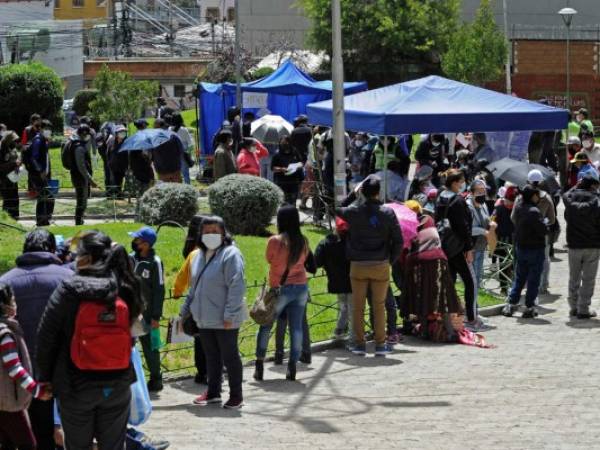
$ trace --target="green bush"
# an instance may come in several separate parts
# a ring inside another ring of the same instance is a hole
[[[264,234],[283,199],[283,193],[279,187],[267,180],[255,176],[234,174],[221,178],[208,189],[209,203],[212,213],[222,217],[229,230],[236,234],[251,235],[259,235]]]
[[[248,74],[249,81],[252,81],[260,79],[266,77],[270,75],[275,71],[273,68],[269,67],[261,67],[253,71]]]
[[[74,97],[73,102],[73,109],[79,117],[88,115],[90,112],[90,103],[96,99],[98,95],[98,91],[95,89],[82,89],[77,92]]]
[[[189,185],[178,183],[160,183],[146,192],[140,200],[139,211],[140,220],[149,225],[157,225],[169,221],[173,221],[185,227],[191,219],[198,212],[198,193],[196,189]]]
[[[0,67],[0,122],[5,123],[8,127],[20,133],[23,128],[29,124],[30,115],[37,113],[53,122],[54,130],[62,133],[64,119],[62,110],[63,96],[63,87],[62,82],[55,71],[38,62],[32,62],[27,64],[13,64]]]

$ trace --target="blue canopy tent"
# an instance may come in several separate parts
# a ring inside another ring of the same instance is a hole
[[[243,93],[267,93],[267,108],[271,114],[279,115],[291,122],[297,115],[306,114],[306,106],[310,103],[331,99],[333,86],[331,81],[316,81],[298,68],[288,59],[277,70],[267,77],[240,85]],[[212,139],[214,135],[221,127],[222,123],[227,117],[227,110],[236,103],[236,85],[231,83],[216,84],[208,83],[199,83],[198,98],[200,113],[199,133],[200,131],[202,154],[212,154]],[[365,82],[345,83],[345,94],[351,94],[364,91],[368,88]],[[245,108],[242,104],[243,111],[259,112],[259,108]]]
[[[346,129],[369,132],[382,135],[392,135],[418,133],[448,133],[470,131],[475,132],[553,130],[566,128],[568,120],[568,111],[493,91],[473,86],[436,76],[430,76],[423,78],[368,91],[345,97],[344,102]],[[331,126],[333,105],[331,100],[310,104],[307,108],[311,123]]]

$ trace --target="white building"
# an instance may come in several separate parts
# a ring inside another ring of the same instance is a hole
[[[197,3],[201,10],[201,14],[202,22],[210,22],[214,20],[221,21],[224,19],[232,23],[235,19],[235,0],[197,0]]]

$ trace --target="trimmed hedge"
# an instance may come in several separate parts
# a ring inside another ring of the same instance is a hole
[[[283,193],[279,187],[267,180],[258,177],[247,175],[233,174],[222,178],[208,188],[209,203],[212,213],[222,217],[228,229],[234,233],[245,235],[263,235],[283,200]]]
[[[64,120],[62,109],[63,98],[64,92],[62,82],[54,70],[38,62],[32,62],[25,64],[13,64],[0,67],[0,122],[4,123],[11,129],[20,133],[29,123],[30,117],[33,113],[37,113],[52,122],[55,131],[62,133]]]
[[[173,221],[185,227],[198,210],[198,191],[190,185],[178,183],[160,183],[145,192],[139,202],[139,217],[142,222],[151,225],[157,225],[169,221]]]
[[[95,89],[82,89],[77,92],[74,97],[73,102],[73,109],[79,117],[88,115],[90,112],[90,103],[95,100],[98,96],[98,91]]]

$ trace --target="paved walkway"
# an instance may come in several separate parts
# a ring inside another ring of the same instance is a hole
[[[152,435],[170,440],[174,450],[206,448],[225,449],[248,448],[265,449],[387,449],[583,449],[600,448],[600,361],[600,320],[582,321],[569,319],[565,297],[568,278],[567,255],[561,250],[552,266],[550,295],[541,299],[540,316],[536,320],[496,317],[491,320],[497,328],[485,334],[489,342],[498,346],[494,349],[480,349],[457,345],[435,345],[409,338],[387,359],[354,357],[341,350],[333,350],[315,355],[311,367],[301,366],[297,382],[285,382],[284,368],[267,365],[264,383],[253,382],[251,368],[246,368],[244,388],[246,406],[239,412],[226,411],[215,406],[199,407],[191,405],[192,398],[202,390],[191,381],[170,383],[156,400],[153,416],[144,429]]]

